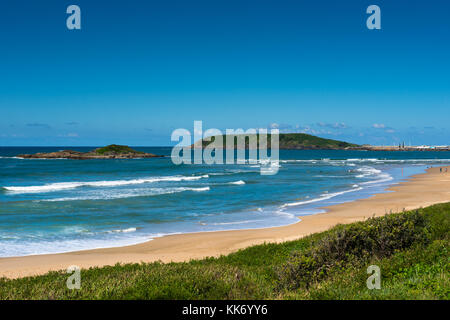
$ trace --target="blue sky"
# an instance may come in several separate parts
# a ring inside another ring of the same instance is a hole
[[[90,146],[117,143],[132,145],[171,145],[170,134],[176,128],[193,129],[193,120],[202,120],[205,128],[245,128],[276,127],[285,132],[304,132],[358,143],[391,144],[403,141],[414,144],[450,144],[450,18],[450,2],[444,0],[348,1],[222,0],[206,1],[188,0],[140,1],[72,0],[22,1],[4,0],[0,4],[0,146],[25,145],[86,145]],[[66,7],[72,4],[81,6],[82,30],[66,29]],[[367,30],[365,9],[373,3],[381,8],[381,30]]]

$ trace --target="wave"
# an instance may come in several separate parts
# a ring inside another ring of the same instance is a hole
[[[82,250],[88,250],[106,248],[119,247],[133,245],[152,240],[166,234],[156,235],[133,235],[133,233],[118,233],[112,238],[98,239],[94,238],[78,239],[47,239],[49,240],[40,239],[24,241],[19,242],[15,241],[8,242],[7,245],[0,247],[0,257],[10,257],[34,255],[52,254],[77,251]],[[109,235],[113,237],[114,233]],[[117,237],[121,234],[120,238]]]
[[[290,203],[283,204],[280,208],[303,205],[306,204],[318,202],[330,199],[340,195],[352,192],[358,191],[364,189],[361,187],[354,187],[353,189],[327,194],[322,194],[320,197],[309,200],[302,201],[298,202]]]
[[[10,192],[19,193],[42,193],[58,191],[72,189],[82,187],[113,187],[127,185],[141,184],[145,183],[164,182],[170,182],[189,181],[193,181],[209,177],[209,175],[202,175],[200,176],[179,176],[157,177],[127,180],[100,181],[78,182],[62,182],[54,183],[38,186],[5,186],[2,188]]]
[[[393,177],[386,173],[387,174],[381,174],[379,177],[380,179],[364,182],[360,183],[360,185],[365,185],[381,183],[386,182],[393,180]]]
[[[119,229],[115,230],[107,231],[107,233],[128,233],[137,231],[137,228],[133,227],[125,229]]]
[[[229,184],[238,185],[244,185],[246,184],[245,181],[241,180],[237,181],[227,183]]]
[[[187,191],[200,192],[210,191],[210,186],[206,187],[200,187],[196,188],[192,187],[185,187],[163,188],[155,188],[139,190],[132,192],[102,193],[95,195],[72,197],[67,197],[51,199],[35,200],[33,202],[56,202],[73,201],[96,200],[108,200],[129,198],[138,197],[155,196],[183,192]]]
[[[358,178],[364,178],[369,176],[381,174],[383,172],[380,170],[376,169],[372,167],[367,166],[363,166],[363,167],[356,169],[355,171],[362,173],[356,176]]]
[[[204,223],[201,225],[213,225],[217,226],[222,225],[229,225],[242,224],[246,224],[256,222],[260,222],[265,220],[241,220],[243,221],[226,222],[208,223]]]
[[[0,159],[22,159],[24,158],[13,156],[0,156]]]
[[[381,171],[372,167],[367,166],[363,166],[363,167],[356,169],[355,171],[362,173],[358,175],[356,175],[356,178],[369,178],[375,176],[377,180],[373,180],[360,183],[360,185],[365,185],[381,183],[393,180],[393,177],[389,174]]]

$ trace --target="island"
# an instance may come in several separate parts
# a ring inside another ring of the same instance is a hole
[[[301,133],[279,133],[279,149],[313,150],[354,150],[362,147],[359,145],[342,141],[317,137],[312,135]],[[208,139],[195,142],[191,147],[196,148],[204,148],[217,139],[224,139],[222,144],[224,149],[231,148],[233,147],[226,145],[226,135],[222,135],[220,136],[214,136]],[[249,137],[254,134],[249,135],[245,135],[245,149],[249,148]],[[267,133],[267,148],[271,149],[271,135]],[[238,134],[234,136],[234,148],[237,148],[237,141],[238,137],[243,135]],[[256,137],[258,142],[258,147],[260,147],[259,141],[260,135],[256,133]]]
[[[16,157],[27,159],[73,159],[77,160],[100,159],[125,159],[148,158],[154,158],[163,157],[165,156],[148,153],[135,150],[127,146],[121,145],[112,144],[105,147],[98,148],[88,152],[82,152],[70,150],[64,150],[56,152],[45,153],[27,154],[21,154]]]

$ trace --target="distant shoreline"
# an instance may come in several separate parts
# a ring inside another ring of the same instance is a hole
[[[287,226],[257,229],[206,232],[170,235],[139,244],[130,246],[90,250],[56,254],[49,254],[19,257],[0,258],[0,276],[15,278],[41,274],[54,270],[66,269],[69,265],[76,265],[85,268],[97,266],[113,265],[117,263],[133,263],[159,261],[168,262],[187,261],[191,259],[196,259],[230,253],[249,246],[269,242],[281,242],[297,239],[312,233],[324,231],[336,225],[360,221],[372,216],[381,216],[387,213],[413,209],[450,201],[450,171],[441,173],[439,167],[429,168],[426,173],[413,176],[406,181],[389,188],[393,192],[377,194],[369,198],[327,207],[326,212],[307,216],[301,216],[301,221]]]

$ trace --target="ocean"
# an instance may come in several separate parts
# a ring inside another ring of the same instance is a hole
[[[450,165],[450,152],[383,152],[331,150],[280,150],[279,172],[275,175],[261,175],[259,166],[250,164],[216,165],[174,165],[169,157],[163,158],[118,160],[19,159],[17,154],[58,151],[64,149],[87,151],[94,147],[0,147],[0,257],[54,253],[137,244],[165,235],[192,232],[260,228],[287,225],[297,222],[299,217],[322,212],[322,207],[368,197],[373,194],[384,192],[391,185],[396,184],[412,175],[425,172],[427,167],[439,165]],[[135,149],[156,154],[170,155],[171,147],[136,147]]]

